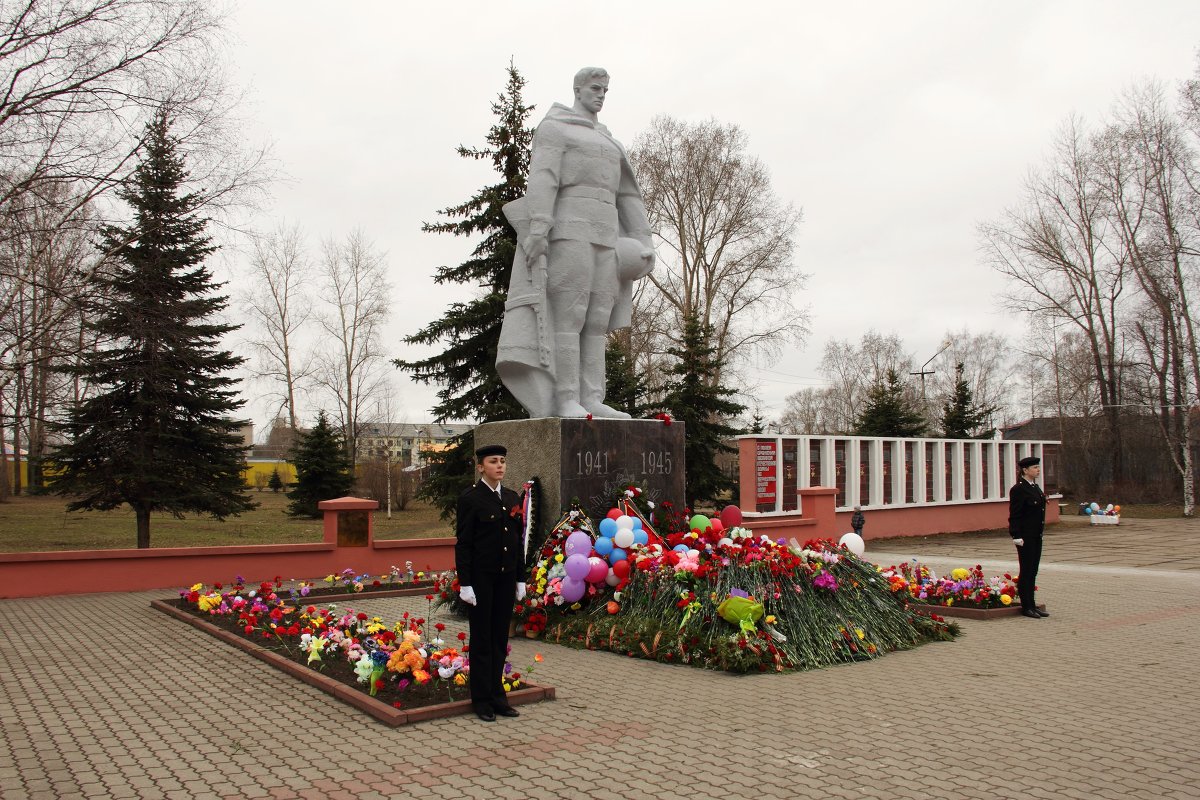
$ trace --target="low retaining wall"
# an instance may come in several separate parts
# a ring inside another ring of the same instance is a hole
[[[454,568],[453,538],[422,538],[418,539],[373,541],[369,546],[340,547],[334,542],[303,544],[12,553],[0,554],[0,598],[177,588],[197,582],[229,584],[237,574],[254,583],[279,577],[286,579],[313,579],[348,568],[376,576],[389,571],[393,564],[403,570],[406,561],[411,561],[415,571],[438,571]]]

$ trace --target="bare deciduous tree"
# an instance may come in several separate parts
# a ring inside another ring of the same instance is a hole
[[[311,315],[311,299],[304,292],[312,270],[305,251],[302,233],[297,226],[279,228],[270,234],[256,239],[250,262],[254,287],[245,305],[258,336],[250,342],[258,357],[255,367],[256,376],[268,381],[276,387],[271,397],[279,399],[278,409],[286,414],[289,426],[294,433],[298,428],[297,400],[301,385],[313,374],[313,354],[304,351],[300,341],[300,335]]]
[[[327,391],[336,403],[338,421],[344,433],[348,454],[355,457],[360,418],[371,402],[386,385],[382,370],[386,357],[378,339],[388,313],[388,286],[384,273],[384,255],[377,252],[361,230],[355,230],[342,243],[327,239],[322,246],[321,278],[323,283],[321,295],[327,309],[317,317],[329,338],[330,348],[319,355],[316,382]]]
[[[1006,297],[1009,307],[1041,316],[1049,316],[1070,321],[1088,343],[1107,425],[1112,436],[1111,465],[1114,485],[1122,485],[1124,472],[1122,416],[1122,346],[1119,333],[1129,274],[1128,258],[1110,221],[1111,204],[1092,147],[1079,120],[1071,118],[1055,139],[1053,155],[1046,168],[1029,176],[1019,205],[1006,211],[1001,220],[979,227],[985,254],[994,269],[1007,278],[1011,287]]]
[[[694,313],[703,325],[712,325],[717,361],[732,366],[753,354],[771,353],[789,339],[799,340],[807,333],[808,315],[794,307],[793,297],[806,278],[793,264],[793,238],[802,213],[775,195],[766,166],[748,153],[746,134],[737,126],[713,120],[692,124],[661,115],[636,140],[630,154],[653,226],[657,229],[659,265],[647,281],[656,291],[643,291],[635,308],[634,325],[645,330],[643,348],[631,351],[638,364],[679,341],[684,315]]]

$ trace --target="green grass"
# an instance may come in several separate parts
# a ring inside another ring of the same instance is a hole
[[[66,512],[64,499],[56,496],[29,496],[21,495],[0,504],[0,552],[14,552],[130,548],[136,546],[136,528],[134,514],[127,508],[104,512]],[[193,515],[179,520],[168,514],[153,514],[149,539],[152,547],[212,546],[297,543],[322,541],[322,520],[289,517],[283,512],[288,500],[283,494],[251,492],[260,508],[222,521]],[[375,537],[381,539],[398,539],[453,535],[453,527],[439,519],[437,510],[422,502],[412,501],[406,511],[394,511],[390,521],[382,510],[374,515]]]

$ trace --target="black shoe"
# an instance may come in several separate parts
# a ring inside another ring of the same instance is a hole
[[[1031,609],[1022,609],[1021,614],[1026,617],[1037,619],[1041,619],[1042,615],[1035,610]]]
[[[520,717],[520,712],[508,705],[501,706],[497,705],[493,707],[495,715],[506,717]]]
[[[1049,617],[1050,613],[1042,609],[1034,609],[1040,617]]]
[[[480,720],[487,722],[494,722],[496,718],[490,706],[482,704],[475,704],[474,709],[475,713]]]

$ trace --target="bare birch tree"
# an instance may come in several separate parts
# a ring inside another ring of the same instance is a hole
[[[389,289],[385,276],[384,254],[377,252],[361,230],[354,230],[342,243],[329,238],[322,245],[321,277],[321,298],[326,308],[318,317],[321,326],[329,336],[329,348],[319,355],[315,381],[336,401],[337,418],[344,434],[350,456],[355,456],[361,416],[385,385],[385,378],[382,372],[386,357],[379,340],[388,312],[387,296]]]
[[[694,312],[701,324],[713,327],[717,361],[731,366],[752,355],[772,354],[787,340],[801,340],[808,330],[808,315],[794,306],[794,296],[807,277],[793,265],[795,231],[802,213],[775,195],[766,166],[749,154],[746,134],[737,126],[711,120],[693,125],[667,116],[658,116],[636,140],[630,153],[653,226],[657,229],[659,265],[647,281],[657,292],[643,294],[635,308],[634,325],[650,327],[656,353],[679,341],[684,316]],[[645,355],[634,351],[635,362]],[[717,384],[720,374],[709,377]],[[668,314],[655,313],[661,306]]]
[[[269,396],[278,402],[278,410],[284,412],[293,435],[298,428],[298,397],[301,387],[313,374],[314,365],[313,354],[301,345],[301,334],[312,315],[312,298],[305,293],[313,270],[305,249],[303,236],[298,226],[281,226],[270,234],[256,238],[250,262],[254,286],[246,302],[246,309],[257,335],[250,343],[257,356],[253,373],[276,388]]]

